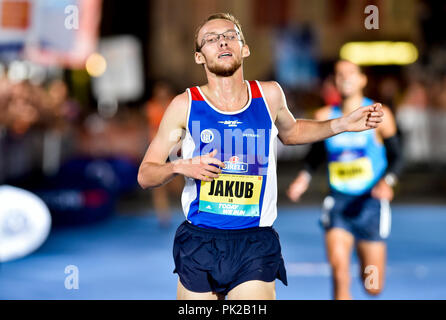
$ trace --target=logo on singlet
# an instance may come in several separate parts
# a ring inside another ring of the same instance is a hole
[[[208,129],[206,129],[201,132],[201,141],[204,143],[209,143],[213,141],[214,139],[214,135],[212,131]]]
[[[219,121],[217,122],[228,126],[229,127],[237,127],[238,124],[240,124],[244,123],[237,120],[227,120],[223,121]]]
[[[223,172],[236,173],[244,173],[248,171],[248,164],[244,162],[241,162],[239,157],[237,156],[233,156],[228,159],[229,160],[224,162],[226,166],[224,167],[226,168],[222,169]]]

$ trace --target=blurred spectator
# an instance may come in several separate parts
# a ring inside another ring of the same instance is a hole
[[[330,77],[325,78],[322,84],[322,88],[321,92],[323,100],[325,105],[336,105],[340,103],[341,99],[340,93],[338,91],[334,83],[333,75],[328,76]]]
[[[135,163],[142,157],[146,143],[145,124],[141,117],[139,112],[126,109],[123,105],[113,117],[109,118],[105,118],[96,112],[91,113],[85,117],[77,131],[77,153],[90,157],[96,158],[109,157],[124,157]]]
[[[163,116],[164,112],[174,97],[173,88],[166,82],[159,81],[154,84],[152,96],[146,104],[145,108],[148,127],[148,133],[149,141],[152,141],[155,136]],[[169,201],[169,193],[177,195],[182,191],[184,181],[182,177],[178,176],[167,184],[161,187],[152,190],[152,197],[155,211],[161,226],[165,227],[169,226],[171,219],[171,211]]]
[[[446,164],[446,143],[445,139],[446,135],[446,75],[444,75],[435,80],[431,87],[431,99],[434,107],[429,112],[429,124],[430,134],[429,138],[431,145],[436,147],[432,147],[430,161],[435,163],[442,164]]]
[[[65,83],[61,80],[55,80],[50,83],[48,89],[42,86],[33,84],[26,80],[12,82],[6,77],[1,79],[0,100],[0,108],[1,112],[0,123],[6,131],[2,140],[5,148],[16,152],[9,152],[2,157],[1,166],[4,173],[3,178],[12,183],[24,183],[25,189],[27,183],[31,182],[32,173],[41,173],[47,176],[56,173],[63,159],[70,155],[71,147],[70,143],[72,136],[71,126],[75,117],[65,112],[65,106],[69,105],[78,110],[78,105],[68,97],[68,91]]]
[[[393,76],[384,76],[384,78],[378,82],[378,95],[381,101],[380,102],[386,105],[394,111],[396,106],[398,102],[397,102],[400,97],[400,86],[398,80]]]
[[[174,97],[173,89],[171,87],[167,82],[159,81],[154,84],[152,95],[151,99],[147,102],[145,108],[147,121],[149,132],[149,140],[151,141],[155,136],[163,116],[164,112]]]
[[[68,89],[66,83],[60,79],[56,79],[50,83],[48,90],[49,100],[48,106],[52,109],[54,114],[64,119],[69,121],[73,121],[77,120],[80,114],[80,108],[79,104],[68,96]]]
[[[411,80],[403,95],[402,101],[397,109],[396,114],[397,123],[403,134],[403,149],[407,160],[411,162],[423,162],[428,161],[431,150],[429,135],[429,118],[426,110],[428,103],[428,95],[426,87],[421,81],[415,80]]]
[[[0,183],[8,182],[18,183],[40,167],[41,153],[39,134],[36,125],[40,120],[40,113],[39,106],[33,96],[31,91],[32,85],[25,81],[13,83],[4,76],[1,80],[0,99],[0,108],[1,112],[0,121],[0,127],[2,127],[2,133],[0,137]]]
[[[51,211],[54,223],[60,225],[75,225],[89,223],[102,220],[111,216],[116,212],[115,207],[117,201],[122,195],[135,190],[137,185],[138,162],[146,145],[145,128],[144,123],[138,111],[133,111],[121,106],[113,117],[104,118],[97,112],[92,112],[83,119],[76,128],[75,145],[73,149],[73,155],[62,164],[56,175],[46,180],[44,184],[36,192],[47,204]]]

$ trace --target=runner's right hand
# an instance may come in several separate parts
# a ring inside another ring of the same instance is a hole
[[[182,159],[175,161],[176,170],[175,171],[187,177],[209,182],[218,177],[221,172],[221,168],[225,168],[225,164],[216,158],[217,149],[212,150],[214,151],[202,156],[198,156],[191,159]]]
[[[297,177],[290,185],[287,191],[287,195],[291,201],[296,202],[298,202],[305,191],[308,189],[311,178],[310,178],[308,173],[304,171],[301,171]]]

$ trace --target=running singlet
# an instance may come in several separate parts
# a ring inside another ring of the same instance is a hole
[[[225,167],[219,177],[210,182],[185,177],[186,181],[182,196],[182,204],[184,213],[188,221],[197,226],[206,228],[227,229],[241,229],[262,226],[271,226],[277,215],[276,202],[277,198],[276,162],[275,151],[276,139],[278,131],[273,122],[259,83],[255,81],[246,81],[249,97],[248,103],[240,110],[233,112],[224,112],[213,106],[206,98],[199,87],[195,87],[187,89],[190,102],[186,134],[182,144],[182,154],[184,159],[189,159],[201,155],[207,154],[217,148],[217,153],[215,157],[225,163]]]
[[[383,144],[378,142],[375,130],[368,130],[360,132],[346,132],[332,137],[325,140],[325,144],[328,157],[328,174],[330,187],[333,190],[352,195],[361,195],[368,192],[377,182],[385,172],[387,165],[386,153]],[[340,107],[336,105],[332,107],[329,118],[331,119],[343,116]],[[373,104],[372,100],[364,97],[361,106],[367,106]]]

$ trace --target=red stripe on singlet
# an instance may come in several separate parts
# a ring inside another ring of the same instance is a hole
[[[201,94],[197,87],[194,87],[190,88],[190,89],[192,100],[199,101],[204,101],[204,99]]]
[[[251,88],[252,98],[260,98],[262,97],[260,89],[256,81],[252,80],[249,82]]]

